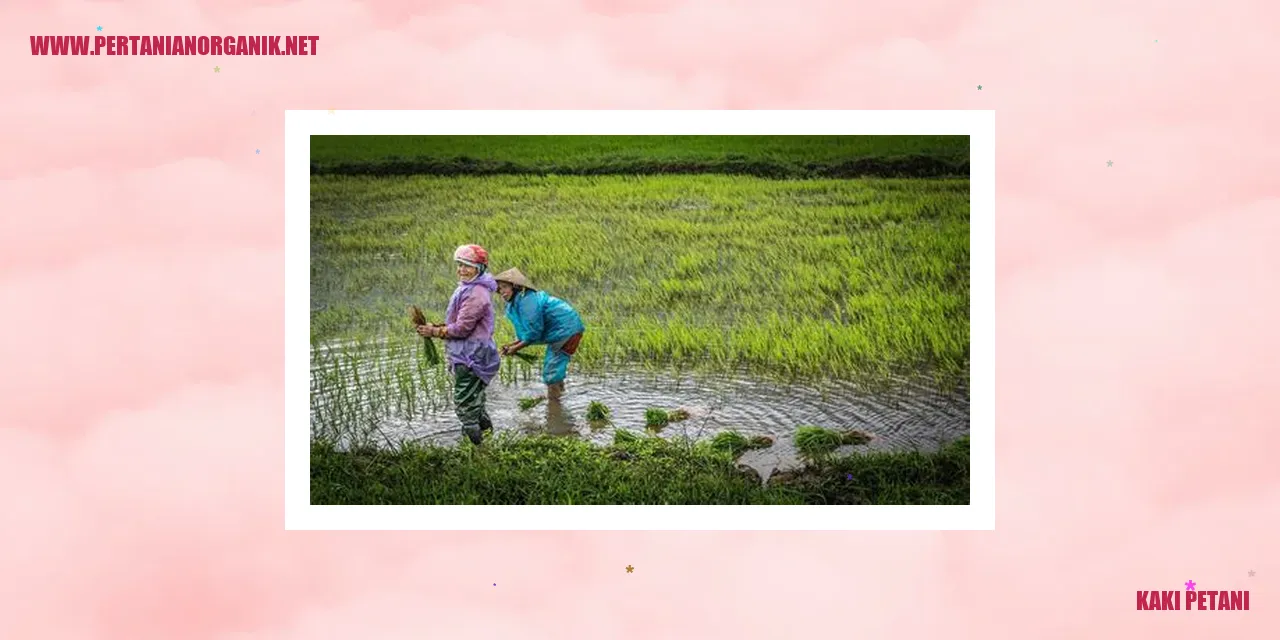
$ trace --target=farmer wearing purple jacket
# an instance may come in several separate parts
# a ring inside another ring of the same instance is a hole
[[[464,433],[475,446],[481,444],[483,431],[493,428],[485,407],[485,389],[498,372],[500,360],[494,337],[495,314],[492,295],[498,287],[494,279],[488,272],[488,254],[480,245],[465,245],[457,248],[454,255],[459,283],[447,307],[445,325],[422,325],[417,328],[419,335],[444,339],[448,368],[454,379],[453,393],[456,413]]]

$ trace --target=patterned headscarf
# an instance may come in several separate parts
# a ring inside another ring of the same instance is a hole
[[[454,252],[453,257],[455,261],[478,269],[481,274],[487,271],[488,261],[488,253],[481,245],[460,245]]]

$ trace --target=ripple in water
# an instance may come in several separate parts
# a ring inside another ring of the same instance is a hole
[[[486,405],[497,431],[544,432],[582,437],[601,444],[612,443],[614,428],[644,432],[644,410],[653,407],[668,410],[682,408],[690,412],[689,420],[671,424],[660,433],[665,437],[685,435],[704,439],[731,428],[747,435],[768,435],[775,439],[774,447],[745,453],[739,462],[757,470],[766,480],[774,468],[788,468],[798,463],[791,440],[797,426],[810,425],[836,429],[859,429],[874,437],[869,444],[843,450],[875,450],[934,449],[969,432],[969,399],[966,387],[943,393],[929,377],[898,378],[885,388],[871,389],[852,382],[778,383],[743,375],[720,375],[624,370],[602,375],[571,374],[561,403],[544,403],[524,412],[518,408],[518,398],[545,394],[535,367],[504,361],[504,373],[489,386]],[[458,441],[460,436],[449,393],[449,379],[439,370],[422,371],[412,348],[351,351],[335,344],[313,348],[312,381],[312,425],[315,432],[346,433],[359,429],[375,443],[395,444],[405,439],[445,444]],[[595,429],[584,419],[589,402],[602,402],[611,409],[611,426]]]

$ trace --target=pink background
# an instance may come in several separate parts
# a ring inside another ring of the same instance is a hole
[[[1278,628],[1276,531],[1280,530],[1280,331],[1276,330],[1280,219],[1279,83],[1280,4],[1224,1],[742,2],[392,2],[176,0],[125,3],[16,1],[0,6],[0,315],[0,638],[764,638],[840,636],[914,638],[1261,638]],[[378,108],[876,108],[997,110],[998,531],[965,533],[287,533],[282,530],[283,109]],[[105,34],[319,34],[317,57],[32,57],[28,35]],[[1178,589],[1189,579],[1206,589],[1251,589],[1250,612],[1135,612],[1135,589]]]

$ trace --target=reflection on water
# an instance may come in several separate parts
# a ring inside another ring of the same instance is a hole
[[[646,408],[687,409],[690,419],[667,426],[660,435],[706,438],[730,428],[749,436],[766,434],[776,439],[773,448],[745,453],[740,462],[757,469],[765,478],[772,469],[792,466],[796,461],[791,439],[797,426],[810,425],[839,429],[855,428],[871,434],[874,440],[856,450],[934,449],[969,432],[969,402],[967,388],[943,393],[927,377],[897,379],[886,389],[872,389],[847,381],[793,384],[771,382],[744,375],[718,375],[622,370],[603,376],[571,373],[561,402],[546,401],[524,412],[518,407],[519,398],[545,395],[545,387],[537,377],[537,367],[504,360],[504,373],[487,388],[487,407],[496,431],[512,430],[577,436],[603,444],[612,443],[615,428],[643,432]],[[312,431],[347,436],[359,430],[371,444],[392,444],[408,439],[444,444],[458,441],[459,432],[450,397],[450,380],[439,369],[423,370],[412,346],[353,351],[347,345],[313,347],[312,378]],[[593,427],[585,418],[589,402],[603,402],[611,411],[611,426]]]
[[[569,435],[577,433],[577,427],[572,413],[566,410],[565,406],[559,401],[548,401],[546,404],[545,425],[546,431],[553,435]]]

